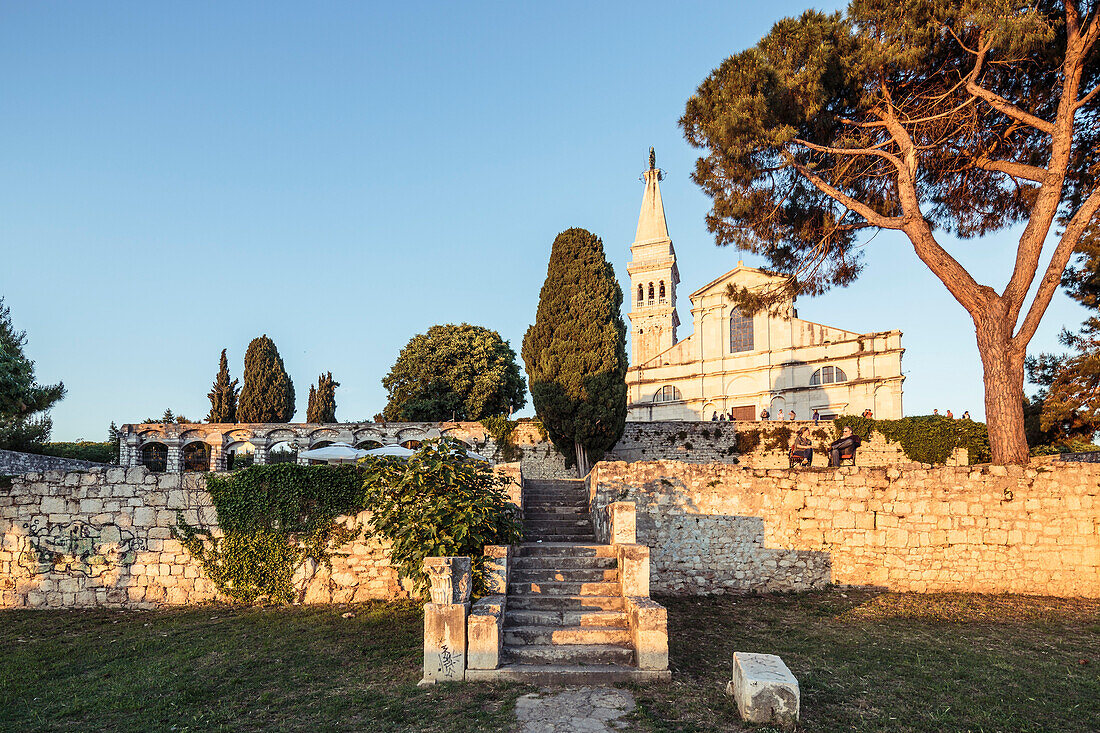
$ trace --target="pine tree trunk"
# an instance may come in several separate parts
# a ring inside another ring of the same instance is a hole
[[[976,320],[977,344],[983,365],[985,394],[985,411],[993,465],[1026,464],[1030,458],[1025,434],[1023,406],[1024,349],[1014,346],[1011,341],[1012,324],[998,313]]]

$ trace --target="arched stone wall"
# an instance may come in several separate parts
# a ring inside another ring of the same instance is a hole
[[[426,441],[445,435],[461,441],[471,448],[490,455],[496,452],[496,445],[483,425],[473,422],[441,423],[355,423],[319,425],[315,424],[127,424],[120,427],[120,464],[125,467],[142,466],[142,450],[147,444],[160,443],[167,447],[166,472],[175,473],[183,471],[182,450],[188,444],[198,441],[208,444],[211,471],[225,470],[227,450],[247,443],[254,447],[254,462],[258,465],[266,464],[269,450],[279,444],[288,443],[303,451],[324,442],[345,442],[354,445],[367,441],[375,441],[382,445],[395,445],[411,440]],[[299,459],[299,463],[307,463],[307,459]]]

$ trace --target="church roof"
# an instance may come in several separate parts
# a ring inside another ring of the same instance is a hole
[[[693,299],[719,286],[723,287],[729,280],[737,280],[739,284],[745,287],[784,280],[784,276],[759,269],[746,266],[740,260],[737,266],[693,292],[689,297]]]

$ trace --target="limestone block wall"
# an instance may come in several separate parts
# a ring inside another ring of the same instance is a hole
[[[600,462],[587,478],[595,516],[614,500],[636,501],[638,542],[650,546],[654,591],[677,594],[716,593],[753,589],[808,588],[825,583],[881,586],[900,591],[959,591],[1100,597],[1100,464],[1054,462],[1027,467],[855,468],[789,471],[746,468],[732,465],[660,461],[652,462]]]
[[[637,461],[674,460],[692,463],[708,463],[733,460],[737,455],[737,430],[741,423],[700,421],[668,421],[664,422],[627,422],[621,439],[607,456],[606,460]]]
[[[199,565],[171,534],[179,511],[190,525],[201,524],[216,529],[216,514],[205,488],[205,477],[197,474],[154,474],[141,467],[125,469],[115,467],[79,472],[48,471],[16,477],[9,488],[0,488],[0,607],[61,608],[100,606],[142,608],[199,603],[218,599],[218,593]],[[303,568],[295,578],[302,602],[310,603],[347,602],[407,596],[389,562],[387,549],[380,541],[361,538],[337,550],[332,559],[332,571],[323,566]],[[365,513],[353,519],[361,523],[369,516]]]
[[[14,451],[0,450],[0,475],[11,475],[52,470],[65,470],[74,471],[95,468],[104,468],[105,464],[76,459],[41,455]]]

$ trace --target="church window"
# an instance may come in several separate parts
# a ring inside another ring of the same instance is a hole
[[[638,287],[638,295],[637,299],[639,304],[644,303],[644,292],[643,285],[639,284]]]
[[[736,353],[754,350],[753,327],[753,320],[751,316],[747,317],[735,310],[730,321],[730,353]]]
[[[681,391],[676,387],[672,385],[665,385],[654,394],[653,401],[656,402],[667,402],[678,401],[682,399]]]
[[[654,298],[654,285],[651,281],[648,285],[648,300],[651,305]]]
[[[666,298],[665,285],[664,281],[659,281],[659,303],[665,303]]]
[[[810,386],[816,386],[829,384],[846,382],[848,378],[845,373],[841,368],[832,366],[826,366],[814,372],[810,380]]]

